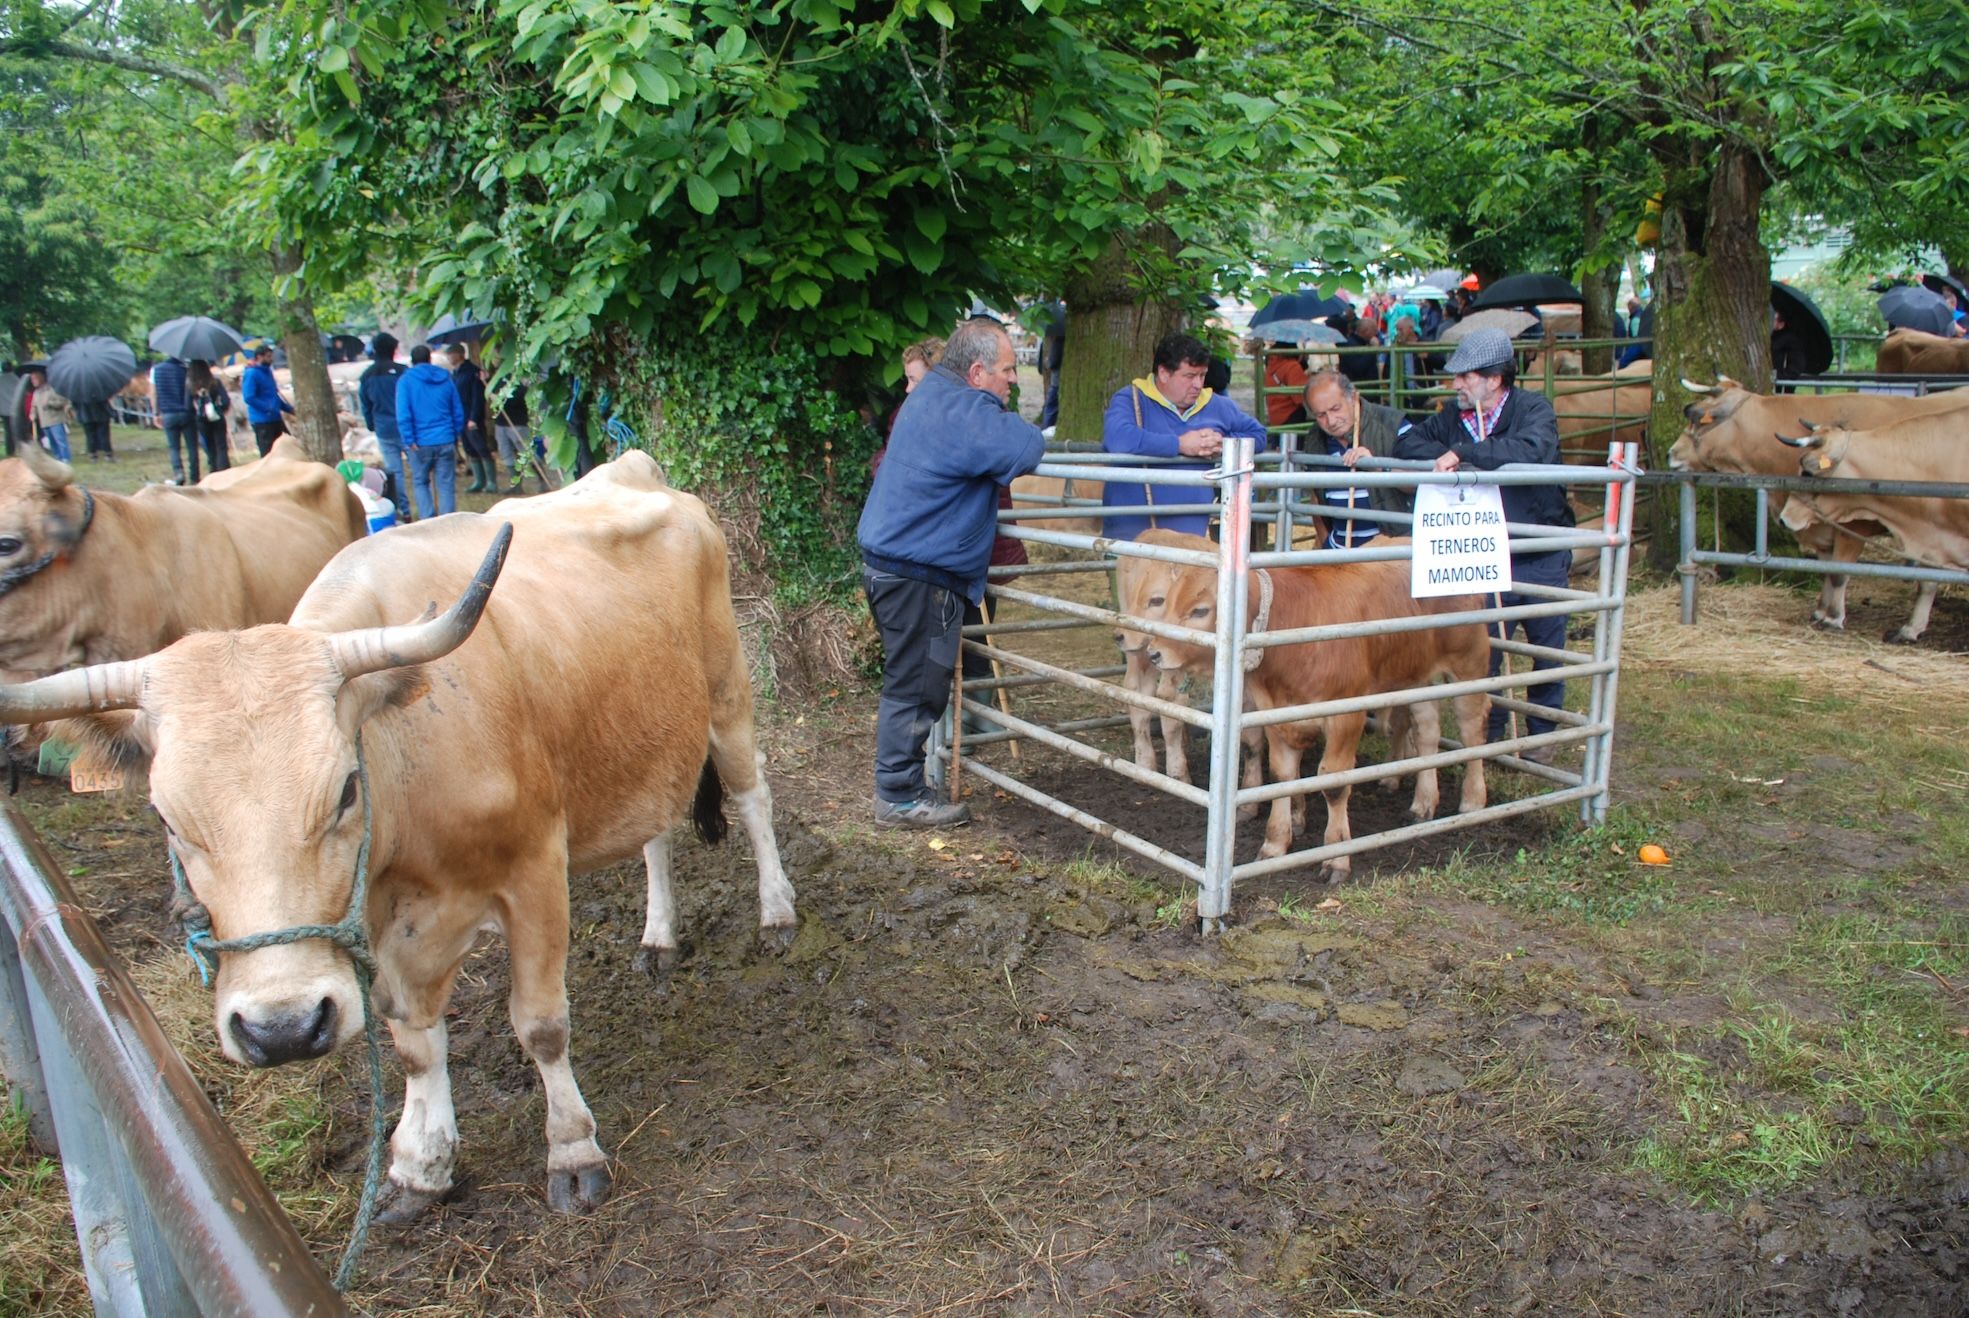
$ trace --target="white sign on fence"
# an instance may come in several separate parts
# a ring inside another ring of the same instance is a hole
[[[1508,591],[1512,585],[1510,549],[1499,487],[1493,486],[1458,486],[1422,485],[1417,488],[1414,514],[1411,595],[1416,598],[1469,593]]]

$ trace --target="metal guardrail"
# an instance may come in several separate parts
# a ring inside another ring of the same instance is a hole
[[[1938,585],[1947,584],[1969,585],[1969,571],[1927,567],[1786,556],[1770,553],[1770,491],[1809,493],[1861,493],[1893,497],[1969,499],[1969,484],[1913,481],[1835,479],[1710,472],[1647,473],[1641,481],[1649,487],[1678,486],[1680,551],[1677,571],[1681,581],[1681,624],[1693,626],[1697,619],[1700,566],[1705,564],[1800,572],[1824,576],[1866,576]],[[1756,496],[1756,530],[1752,550],[1745,552],[1700,549],[1697,544],[1697,490],[1753,489]]]
[[[89,1291],[97,1313],[133,1318],[138,1315],[243,1314],[340,1315],[346,1307],[165,1033],[46,850],[11,802],[0,801],[0,914],[8,935],[0,941],[0,1062],[39,1144],[59,1151]]]

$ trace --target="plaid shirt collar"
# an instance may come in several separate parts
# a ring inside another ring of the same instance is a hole
[[[1498,398],[1495,404],[1486,414],[1483,419],[1483,425],[1480,432],[1474,410],[1461,410],[1459,414],[1462,424],[1472,439],[1480,442],[1495,431],[1497,421],[1512,392],[1507,388]]]

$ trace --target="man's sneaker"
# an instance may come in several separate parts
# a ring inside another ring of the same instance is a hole
[[[942,801],[927,793],[911,801],[891,802],[876,798],[874,810],[875,821],[878,827],[921,829],[958,827],[969,823],[971,816],[967,805]]]

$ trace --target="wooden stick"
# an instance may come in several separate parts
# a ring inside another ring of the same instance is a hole
[[[963,726],[962,693],[962,655],[960,642],[958,662],[954,669],[951,708],[952,721],[951,758],[949,777],[949,800],[953,805],[960,802],[961,759]]]

